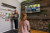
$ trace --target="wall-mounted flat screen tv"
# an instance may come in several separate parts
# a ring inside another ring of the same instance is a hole
[[[40,12],[40,4],[32,4],[34,5],[29,5],[25,6],[25,9],[26,13],[33,13]]]

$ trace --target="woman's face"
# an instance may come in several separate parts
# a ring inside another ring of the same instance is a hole
[[[16,13],[16,11],[13,12]]]
[[[19,12],[15,11],[13,12],[17,14]]]

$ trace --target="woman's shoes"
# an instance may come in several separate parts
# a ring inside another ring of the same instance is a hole
[[[17,30],[19,29],[14,29]]]

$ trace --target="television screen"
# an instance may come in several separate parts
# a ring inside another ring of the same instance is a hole
[[[31,13],[40,12],[40,4],[35,4],[31,5],[25,6],[25,9],[26,13]]]

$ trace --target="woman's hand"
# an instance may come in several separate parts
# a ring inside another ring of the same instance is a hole
[[[17,17],[17,15],[14,16]]]
[[[10,17],[13,17],[13,14],[10,14]]]

